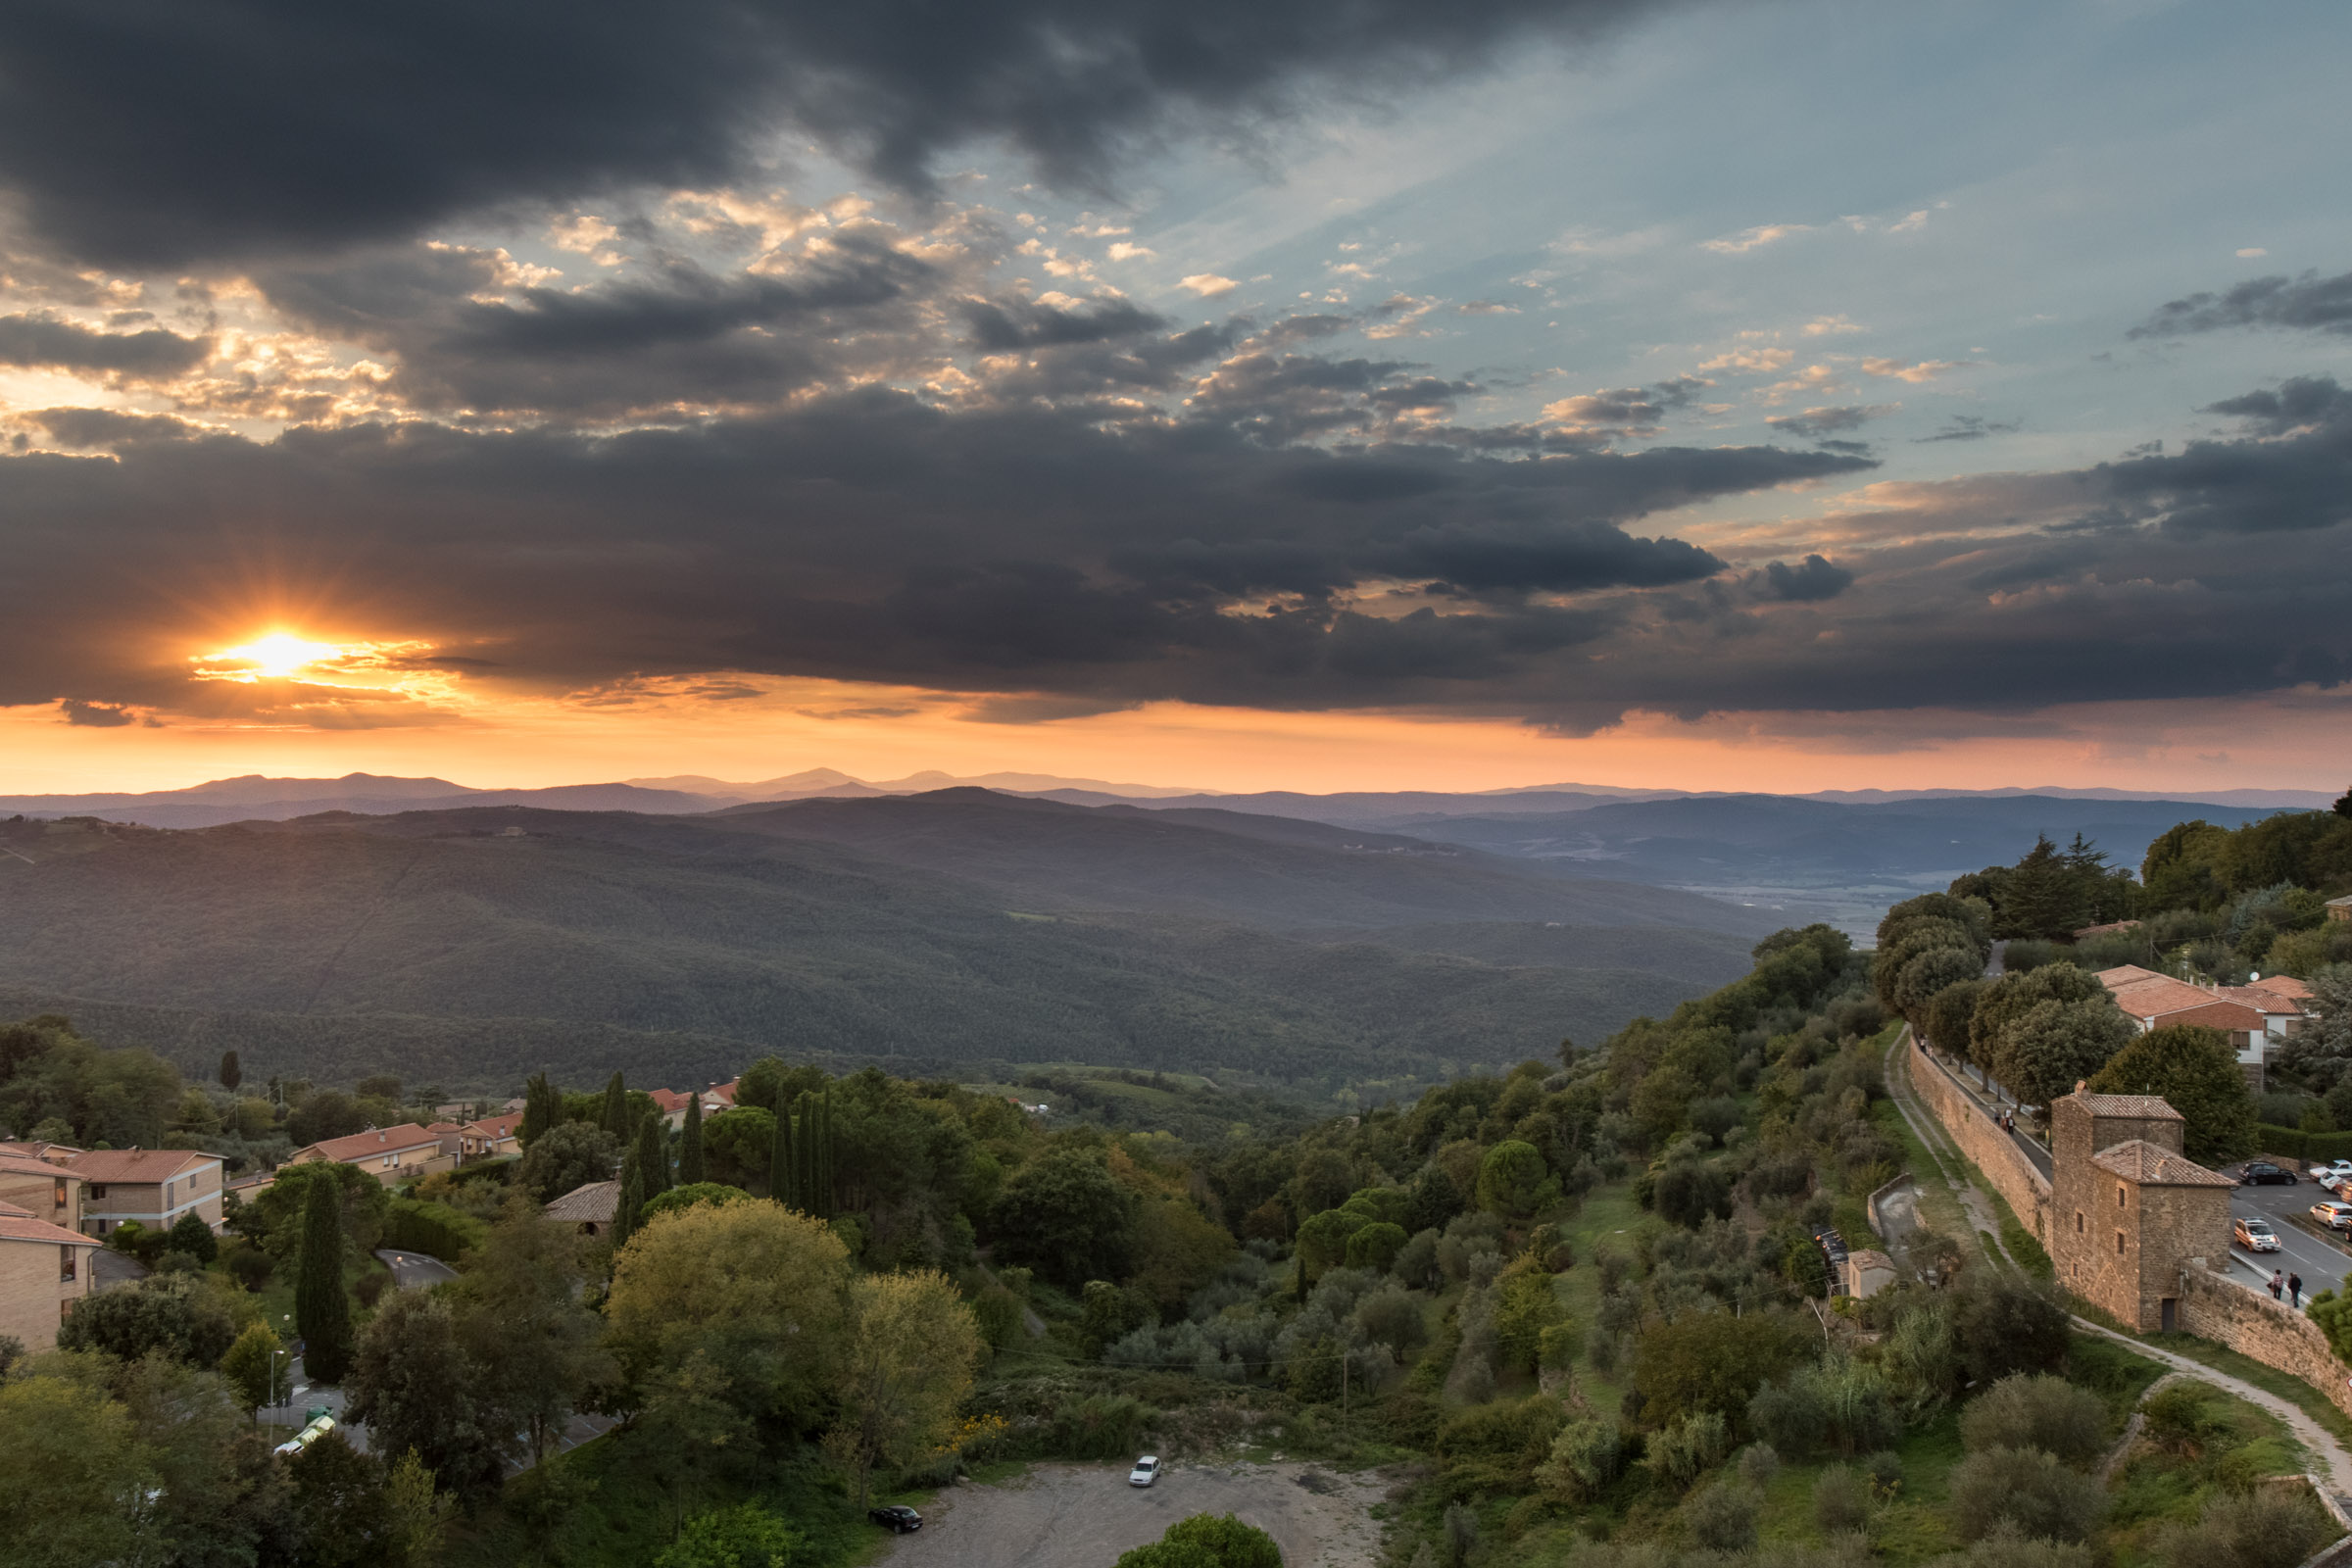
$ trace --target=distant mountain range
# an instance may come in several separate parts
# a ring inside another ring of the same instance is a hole
[[[355,773],[334,779],[270,778],[250,774],[164,792],[0,796],[0,813],[48,817],[85,814],[160,827],[202,827],[242,820],[282,820],[329,809],[378,815],[403,810],[514,805],[564,809],[683,814],[799,799],[862,799],[973,787],[1085,806],[1127,804],[1156,810],[1201,808],[1367,827],[1425,826],[1432,818],[1570,813],[1628,802],[1755,800],[1744,795],[1571,784],[1530,786],[1480,792],[1223,792],[1011,772],[956,777],[934,769],[888,781],[861,780],[834,769],[820,768],[741,784],[695,774],[530,789],[482,789],[436,778],[406,778]],[[2161,803],[2171,807],[2225,807],[2254,810],[2326,808],[2335,796],[2320,791],[2238,789],[2177,798],[2112,789],[1882,790],[1829,791],[1768,798],[1839,805],[2019,799]]]

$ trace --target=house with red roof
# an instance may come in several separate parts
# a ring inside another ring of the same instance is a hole
[[[222,1222],[223,1160],[201,1151],[92,1150],[75,1155],[69,1169],[83,1180],[79,1230],[101,1239],[125,1222],[135,1221],[147,1230],[167,1229],[186,1213],[195,1213],[217,1231]]]
[[[0,1149],[0,1201],[24,1209],[31,1216],[77,1233],[81,1230],[82,1194],[86,1179],[67,1165]]]
[[[2136,965],[2124,965],[2097,974],[2120,1007],[2143,1032],[2175,1025],[2196,1025],[2218,1029],[2226,1035],[2255,1093],[2261,1092],[2271,1048],[2303,1028],[2303,1003],[2274,980],[2268,986],[2223,987],[2190,983]]]
[[[284,1163],[288,1165],[329,1160],[363,1169],[388,1187],[407,1177],[455,1168],[460,1156],[445,1152],[439,1136],[413,1122],[388,1128],[372,1129],[339,1138],[324,1140],[294,1152]]]
[[[30,1351],[54,1348],[58,1327],[91,1289],[89,1256],[101,1244],[78,1233],[43,1219],[17,1204],[0,1201],[0,1334],[17,1339]]]

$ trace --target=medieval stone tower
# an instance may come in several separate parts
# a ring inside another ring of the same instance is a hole
[[[2052,1102],[2051,1251],[2061,1285],[2143,1332],[2176,1328],[2180,1271],[2226,1261],[2229,1255],[2230,1179],[2189,1161],[2182,1153],[2183,1119],[2161,1097],[2090,1094],[2078,1090]]]

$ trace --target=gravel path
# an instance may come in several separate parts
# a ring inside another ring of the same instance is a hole
[[[1232,1514],[1275,1537],[1287,1568],[1373,1568],[1378,1556],[1379,1529],[1367,1511],[1386,1492],[1386,1484],[1369,1474],[1333,1472],[1298,1463],[1168,1462],[1155,1486],[1139,1490],[1126,1485],[1127,1465],[1040,1465],[1002,1485],[955,1487],[924,1509],[925,1527],[897,1541],[881,1560],[898,1568],[935,1564],[965,1568],[1105,1568],[1129,1548],[1156,1540],[1171,1523],[1197,1513]]]

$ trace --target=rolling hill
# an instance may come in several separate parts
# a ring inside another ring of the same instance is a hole
[[[367,816],[340,813],[179,832],[32,820],[0,825],[0,1011],[68,1010],[117,1043],[146,1043],[199,1071],[235,1045],[251,1077],[289,1071],[330,1082],[385,1067],[454,1088],[501,1089],[544,1065],[577,1084],[621,1066],[640,1082],[722,1077],[761,1051],[963,1076],[1004,1063],[1065,1061],[1213,1071],[1240,1081],[1324,1087],[1375,1079],[1414,1080],[1548,1054],[1563,1034],[1590,1039],[1736,975],[1770,917],[1663,890],[1550,874],[1468,851],[1256,819],[1246,834],[1197,820],[956,791],[695,817],[484,807]],[[1433,928],[1515,921],[1545,931],[1527,962],[1495,962],[1430,945]],[[1560,931],[1612,931],[1584,954]],[[1643,928],[1674,957],[1643,962]]]

